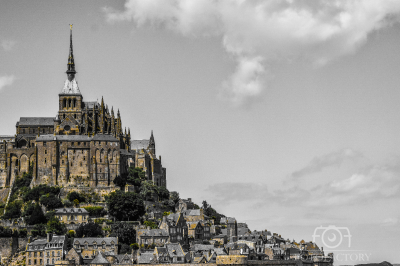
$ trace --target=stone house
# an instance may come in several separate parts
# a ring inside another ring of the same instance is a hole
[[[70,261],[74,261],[75,265],[79,265],[83,264],[83,259],[80,253],[79,253],[73,248],[71,248],[68,252],[65,257],[65,260]]]
[[[64,256],[64,252],[66,247],[65,236],[61,236],[55,235],[48,233],[46,239],[38,239],[30,243],[28,243],[25,256],[26,256],[26,265],[49,265],[47,266],[55,265],[55,262],[63,260]]]
[[[116,237],[104,237],[96,238],[92,237],[88,237],[86,238],[75,238],[73,244],[73,248],[79,253],[80,253],[83,259],[92,259],[90,256],[96,255],[100,252],[113,252],[114,254],[118,254],[118,238]],[[87,254],[89,258],[85,258]]]
[[[189,237],[194,239],[195,240],[207,240],[211,239],[210,225],[206,223],[203,220],[202,222],[198,221],[199,222],[188,222],[188,235]]]
[[[176,204],[175,208],[175,212],[183,212],[187,210],[194,209],[195,206],[191,198],[187,198],[189,199],[180,199]]]
[[[180,213],[175,213],[167,216],[164,216],[159,226],[159,228],[167,231],[169,235],[169,241],[172,243],[188,244],[188,227],[184,218],[182,214]]]
[[[204,213],[203,209],[190,209],[182,212],[184,217],[187,222],[191,222],[204,221]]]
[[[61,208],[59,209],[55,209],[55,217],[56,217],[62,222],[66,224],[79,224],[85,222],[87,222],[89,217],[89,212],[87,211],[83,208]]]
[[[98,253],[95,258],[91,261],[89,265],[92,266],[111,266],[111,263],[103,256],[102,252],[98,252]]]
[[[227,236],[225,235],[220,234],[222,235],[213,236],[212,239],[213,240],[217,242],[221,245],[225,245],[227,242]]]
[[[163,229],[139,229],[138,231],[137,229],[136,242],[140,245],[151,245],[153,244],[157,246],[162,246],[169,241],[169,235],[167,231]]]

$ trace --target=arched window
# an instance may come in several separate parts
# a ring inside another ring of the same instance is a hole
[[[63,102],[62,107],[65,108],[67,107],[67,104],[66,99],[63,99]]]

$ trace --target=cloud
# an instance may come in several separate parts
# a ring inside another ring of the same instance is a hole
[[[298,0],[272,0],[268,1],[254,0],[219,1],[215,0],[167,0],[163,1],[151,0],[127,0],[123,11],[119,11],[106,7],[104,11],[109,22],[128,21],[133,21],[136,27],[160,27],[190,37],[203,37],[214,36],[220,38],[225,50],[235,58],[238,66],[235,72],[222,86],[223,93],[236,104],[245,103],[259,98],[267,85],[265,76],[272,72],[271,63],[284,60],[304,60],[316,66],[323,65],[339,57],[353,52],[364,43],[371,32],[381,29],[397,21],[400,10],[400,2],[395,0],[371,0],[367,1],[357,0],[316,1]]]
[[[308,165],[303,168],[292,173],[289,177],[296,178],[300,178],[304,176],[314,174],[320,172],[324,169],[328,167],[340,167],[344,161],[349,160],[353,161],[361,158],[364,156],[358,152],[351,149],[344,149],[337,151],[333,152],[320,156],[314,158]]]
[[[15,79],[16,78],[12,75],[8,76],[7,75],[3,76],[0,76],[0,92],[5,86],[9,86],[12,85]]]
[[[363,205],[376,200],[400,198],[400,173],[397,169],[386,166],[376,166],[354,174],[347,178],[330,181],[322,185],[318,185],[314,187],[302,188],[297,185],[282,189],[275,189],[269,190],[265,184],[247,183],[239,183],[231,182],[215,184],[206,189],[213,195],[217,195],[214,202],[218,204],[224,203],[226,205],[238,202],[248,202],[254,205],[261,203],[276,204],[280,206],[287,207],[300,206],[308,208],[324,208],[338,206]]]
[[[398,219],[396,218],[389,218],[385,219],[382,223],[382,226],[394,226],[398,224]]]
[[[12,40],[3,40],[1,43],[2,48],[6,51],[8,51],[13,50],[11,49],[15,46],[16,42]]]

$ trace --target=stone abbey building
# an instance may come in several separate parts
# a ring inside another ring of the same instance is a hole
[[[16,136],[0,136],[0,188],[11,186],[16,177],[29,170],[29,166],[33,165],[33,178],[31,186],[42,184],[53,186],[61,186],[67,190],[79,188],[86,190],[90,189],[101,194],[108,193],[115,190],[113,180],[118,176],[127,173],[127,168],[132,164],[143,169],[148,179],[153,181],[157,186],[166,186],[166,169],[162,167],[161,157],[157,158],[153,133],[148,140],[131,140],[130,129],[123,131],[121,116],[119,109],[115,115],[113,107],[109,110],[102,97],[101,103],[84,100],[75,77],[76,73],[74,60],[71,28],[69,55],[66,74],[67,78],[59,95],[59,109],[56,117],[21,117],[16,124]]]

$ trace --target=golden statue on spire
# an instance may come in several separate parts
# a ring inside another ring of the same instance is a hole
[[[72,28],[73,24],[69,24],[70,26],[70,30],[72,30]]]

